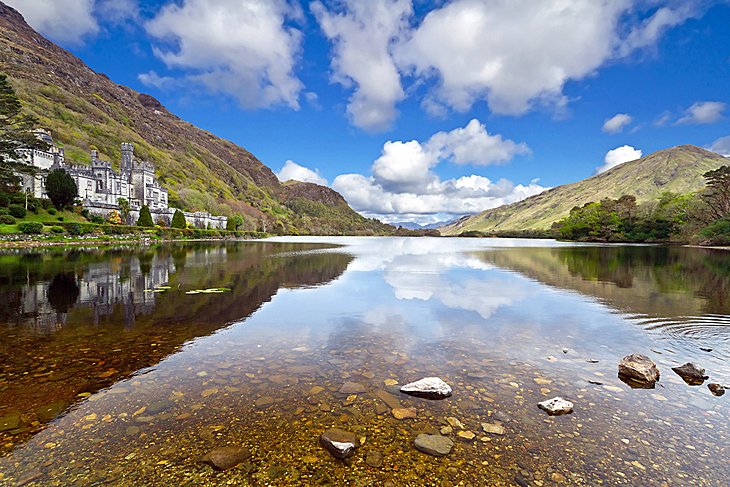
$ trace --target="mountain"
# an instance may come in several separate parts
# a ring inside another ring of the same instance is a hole
[[[415,222],[394,222],[390,224],[396,227],[400,227],[411,230],[431,230],[440,228],[449,225],[457,220],[451,219],[452,220],[439,221],[439,222],[422,225]]]
[[[484,211],[478,214],[464,217],[439,229],[443,235],[457,235],[466,231],[512,231],[549,229],[553,223],[568,215],[573,207],[605,198],[618,198],[623,195],[635,195],[638,204],[655,199],[665,192],[683,193],[701,190],[705,186],[704,173],[730,163],[728,159],[716,153],[691,145],[683,145],[653,153],[640,159],[624,163],[607,171],[575,183],[559,186],[515,203]]]
[[[96,73],[79,59],[34,31],[17,11],[0,2],[0,71],[7,74],[26,111],[37,117],[42,127],[50,129],[59,146],[63,147],[68,161],[88,165],[90,149],[97,149],[101,157],[119,163],[121,142],[134,142],[137,157],[154,163],[159,181],[170,191],[170,204],[189,210],[205,210],[221,214],[241,213],[244,217],[246,226],[251,229],[262,226],[287,233],[354,232],[370,233],[395,230],[357,214],[345,204],[335,213],[321,217],[316,229],[298,226],[310,221],[285,204],[290,192],[278,179],[272,171],[247,150],[196,127],[171,113],[155,98],[115,83],[102,73]],[[302,192],[301,198],[316,204],[328,204],[318,197],[330,190]],[[328,221],[345,216],[345,221]]]

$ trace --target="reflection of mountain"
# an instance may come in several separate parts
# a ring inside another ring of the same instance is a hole
[[[0,373],[1,417],[11,412],[20,412],[26,425],[37,418],[36,408],[51,403],[72,403],[80,392],[94,392],[136,371],[155,364],[191,339],[209,334],[231,322],[247,317],[283,287],[311,286],[329,282],[343,273],[353,257],[340,253],[292,253],[325,247],[310,245],[257,242],[251,243],[178,245],[147,249],[58,252],[0,256],[0,293],[9,297],[0,308]],[[186,290],[226,286],[232,291],[219,294],[185,295]],[[172,289],[155,294],[149,290],[164,283]]]
[[[726,253],[713,250],[672,247],[615,246],[611,247],[582,246],[521,249],[502,249],[475,253],[481,260],[505,269],[512,270],[549,285],[596,297],[611,307],[626,313],[660,317],[697,316],[707,314],[730,314],[730,303],[727,296],[730,291],[730,258]]]

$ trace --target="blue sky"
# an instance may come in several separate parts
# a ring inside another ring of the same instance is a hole
[[[667,147],[690,143],[730,155],[730,2],[691,0],[454,0],[450,1],[400,0],[149,0],[4,0],[19,10],[32,26],[116,82],[156,97],[172,112],[198,126],[245,147],[282,177],[322,182],[340,191],[357,211],[389,221],[438,221],[515,201],[550,187],[582,179],[612,166]]]

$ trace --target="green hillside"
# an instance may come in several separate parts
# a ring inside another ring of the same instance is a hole
[[[573,207],[605,198],[618,198],[623,195],[635,195],[639,204],[656,199],[664,192],[686,193],[700,190],[705,186],[704,173],[730,163],[728,159],[720,155],[692,145],[684,145],[656,152],[640,159],[624,163],[605,172],[575,183],[559,186],[516,203],[488,210],[475,215],[466,217],[439,229],[443,235],[457,235],[467,231],[479,231],[483,232],[498,231],[548,230],[553,223],[568,215]]]
[[[56,142],[64,149],[67,160],[80,164],[90,164],[89,153],[93,148],[99,151],[101,157],[119,164],[121,142],[133,142],[137,158],[154,163],[160,183],[169,190],[171,205],[187,210],[227,215],[239,214],[244,216],[244,230],[265,228],[281,233],[319,233],[336,229],[340,232],[371,233],[393,232],[394,228],[362,218],[346,205],[337,212],[324,215],[314,228],[307,227],[308,220],[284,203],[287,191],[272,171],[247,150],[196,127],[171,113],[157,99],[113,82],[104,74],[95,72],[75,56],[54,44],[33,30],[17,11],[0,2],[0,72],[7,74],[26,111],[35,116],[43,128],[50,129]]]

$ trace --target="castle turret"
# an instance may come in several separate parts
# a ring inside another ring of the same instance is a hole
[[[97,165],[98,161],[98,151],[96,150],[91,150],[90,157],[91,155],[91,162],[92,166],[93,166]]]
[[[134,145],[130,143],[121,143],[121,150],[122,154],[121,159],[121,171],[131,171],[134,157]]]

